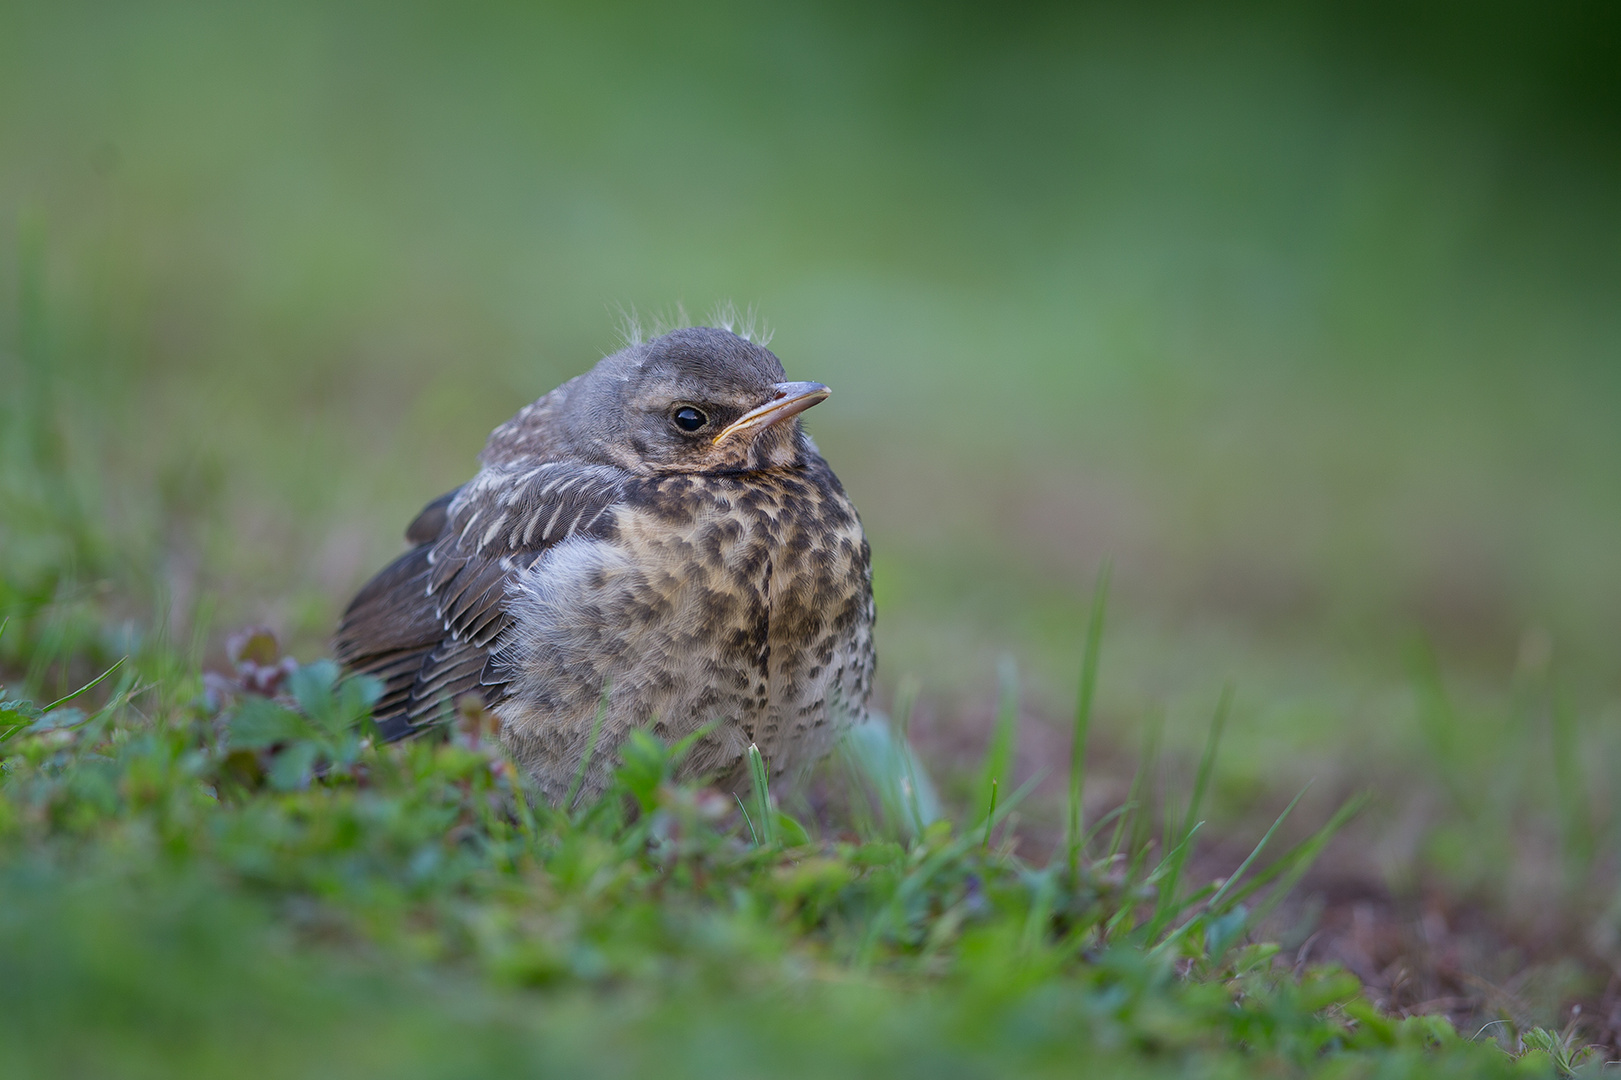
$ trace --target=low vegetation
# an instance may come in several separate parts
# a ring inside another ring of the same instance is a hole
[[[684,750],[638,732],[624,745],[612,790],[591,805],[550,807],[531,797],[496,742],[493,716],[465,701],[437,738],[380,746],[369,735],[372,686],[321,661],[303,666],[280,656],[263,632],[233,641],[234,675],[203,677],[162,648],[146,647],[67,699],[39,705],[11,696],[0,711],[0,1031],[12,1066],[29,1075],[489,1075],[517,1072],[566,1075],[1066,1075],[1107,1066],[1116,1075],[1566,1075],[1585,1059],[1568,1037],[1542,1029],[1457,1033],[1444,1018],[1381,1016],[1343,969],[1295,967],[1248,930],[1304,870],[1352,807],[1274,860],[1266,840],[1222,882],[1184,880],[1222,724],[1219,715],[1184,815],[1155,837],[1157,814],[1130,802],[1096,823],[1079,818],[1046,866],[1021,860],[1004,824],[1020,793],[1003,794],[998,752],[987,755],[987,795],[977,817],[928,821],[908,754],[845,748],[847,804],[793,817],[760,784],[749,801],[673,779]],[[24,640],[11,656],[50,646]]]

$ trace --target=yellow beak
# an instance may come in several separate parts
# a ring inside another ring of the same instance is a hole
[[[737,434],[754,432],[793,417],[826,399],[832,393],[826,385],[813,382],[786,382],[775,384],[773,397],[767,403],[747,412],[715,436],[713,443],[718,444]]]

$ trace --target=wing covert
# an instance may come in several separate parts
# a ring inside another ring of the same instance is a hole
[[[627,474],[615,468],[565,462],[487,468],[463,487],[427,505],[406,534],[418,545],[384,569],[355,598],[338,629],[336,655],[348,668],[384,679],[385,690],[375,715],[388,738],[399,738],[437,720],[445,703],[474,690],[492,704],[503,695],[510,676],[494,658],[513,622],[506,601],[513,577],[530,569],[549,548],[569,536],[603,536],[614,526],[613,507],[622,499]]]

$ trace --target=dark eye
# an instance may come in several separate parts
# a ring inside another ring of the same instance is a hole
[[[673,415],[673,420],[677,427],[686,432],[695,432],[702,428],[708,422],[708,418],[702,411],[690,406],[685,406],[676,410]]]

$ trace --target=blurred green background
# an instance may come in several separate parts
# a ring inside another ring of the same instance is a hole
[[[923,5],[824,3],[662,5],[11,3],[0,6],[0,357],[9,462],[60,456],[71,489],[49,490],[10,467],[1,536],[16,610],[44,620],[86,598],[138,629],[155,609],[174,636],[268,621],[306,658],[319,653],[348,595],[395,552],[417,507],[466,478],[490,427],[615,347],[620,310],[705,312],[719,300],[759,308],[789,373],[835,388],[808,425],[862,510],[875,552],[882,680],[922,679],[919,737],[944,769],[982,743],[1004,653],[1019,660],[1036,755],[1068,707],[1091,584],[1105,558],[1115,568],[1099,718],[1103,740],[1134,747],[1143,716],[1164,712],[1171,747],[1194,745],[1225,679],[1240,690],[1221,782],[1230,806],[1269,801],[1312,776],[1399,792],[1470,790],[1533,837],[1619,820],[1608,789],[1621,746],[1621,10],[1609,3]],[[1410,868],[1424,832],[1387,802],[1374,863]],[[1465,881],[1499,856],[1466,836],[1447,850]],[[55,512],[94,521],[83,544],[32,524]]]

